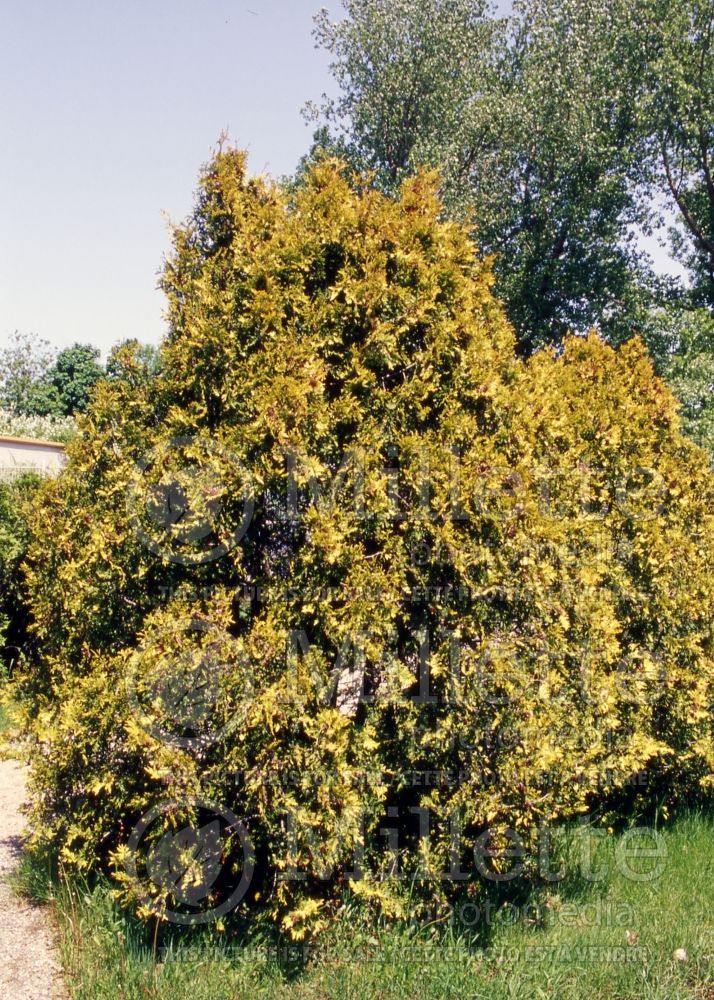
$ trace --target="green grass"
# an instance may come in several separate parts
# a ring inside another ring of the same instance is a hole
[[[595,865],[607,867],[606,878],[594,884],[577,875],[533,892],[519,910],[501,909],[499,917],[469,928],[453,923],[441,928],[380,927],[368,922],[359,909],[347,908],[334,928],[321,939],[307,963],[293,953],[276,954],[265,939],[233,940],[215,930],[153,941],[151,930],[139,924],[112,901],[108,888],[56,880],[27,862],[20,878],[25,892],[39,898],[50,896],[58,917],[62,956],[74,1000],[240,1000],[244,997],[301,1000],[388,998],[523,1000],[550,998],[600,1000],[676,1000],[714,998],[714,823],[708,818],[691,813],[662,831],[666,852],[661,876],[641,882],[625,876],[616,863],[624,835],[607,835],[598,844]],[[630,864],[637,873],[658,862],[644,859]],[[687,951],[686,962],[673,957],[677,948]],[[566,848],[574,852],[578,842],[572,834]],[[473,925],[474,910],[463,913]]]
[[[1,737],[7,734],[11,731],[12,725],[11,708],[0,700],[0,737]]]

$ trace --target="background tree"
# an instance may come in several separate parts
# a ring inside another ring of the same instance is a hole
[[[649,32],[651,57],[646,64],[646,88],[642,119],[648,143],[648,154],[639,178],[646,196],[659,191],[673,212],[677,223],[672,231],[672,246],[676,255],[687,267],[692,282],[691,297],[694,304],[714,308],[714,4],[709,0],[655,0],[645,6],[645,15],[640,20],[639,35],[648,22],[655,30]]]
[[[53,352],[48,342],[30,335],[15,331],[8,346],[0,351],[0,405],[14,413],[23,414],[31,414],[51,412],[50,408],[44,409],[45,403],[40,400],[48,381],[48,374],[53,362]]]
[[[120,378],[129,378],[137,382],[151,379],[157,375],[160,367],[160,353],[158,348],[150,344],[144,344],[134,338],[129,338],[112,347],[106,365],[106,377],[111,379]]]
[[[658,372],[664,376],[680,402],[684,430],[714,458],[714,318],[708,309],[688,310],[670,306],[654,310],[649,316],[642,332]]]
[[[115,346],[110,353],[106,367],[100,363],[100,350],[94,346],[77,344],[62,350],[55,356],[48,342],[16,332],[9,347],[0,352],[0,405],[15,415],[60,417],[71,416],[86,411],[93,388],[101,378],[125,376],[131,369],[134,378],[152,378],[158,370],[159,360],[157,348],[130,338]]]
[[[516,3],[511,20],[490,16],[488,5],[461,0],[347,0],[347,19],[333,24],[324,10],[316,18],[316,38],[330,53],[340,96],[319,109],[331,141],[356,163],[375,171],[377,183],[390,189],[421,162],[438,166],[444,175],[444,196],[449,211],[460,216],[471,213],[481,251],[495,256],[496,287],[517,330],[523,351],[547,342],[557,342],[567,330],[582,331],[595,324],[616,341],[632,331],[652,285],[632,227],[644,217],[632,187],[633,170],[641,157],[641,134],[637,108],[644,88],[642,61],[647,49],[631,44],[638,14],[629,5],[588,0],[524,0]]]
[[[51,392],[53,389],[61,415],[71,415],[86,410],[93,386],[106,374],[99,361],[100,353],[99,349],[89,345],[76,344],[59,352],[55,361],[45,377]]]

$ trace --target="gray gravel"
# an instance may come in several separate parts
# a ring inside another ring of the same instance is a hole
[[[64,987],[49,913],[46,908],[37,906],[17,897],[6,882],[16,869],[22,852],[22,835],[25,824],[21,809],[25,796],[24,769],[12,760],[0,760],[0,997],[15,1000],[65,1000],[67,994]]]

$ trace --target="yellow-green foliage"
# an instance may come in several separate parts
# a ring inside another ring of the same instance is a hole
[[[246,178],[242,153],[222,150],[203,172],[195,215],[176,232],[164,279],[171,327],[156,380],[134,379],[128,354],[124,377],[101,385],[62,476],[44,486],[28,573],[42,659],[24,682],[38,830],[70,866],[113,865],[130,896],[134,888],[123,868],[130,829],[154,804],[201,798],[228,808],[245,824],[256,851],[256,875],[243,906],[257,906],[297,937],[319,927],[345,886],[398,914],[406,890],[443,899],[464,884],[437,876],[452,869],[455,831],[460,830],[461,865],[474,875],[473,849],[488,828],[494,850],[510,825],[530,844],[536,827],[615,801],[636,773],[644,775],[643,793],[665,801],[705,793],[712,781],[712,478],[703,455],[681,435],[675,402],[635,340],[616,352],[591,335],[522,363],[515,354],[513,333],[492,293],[490,265],[478,262],[466,230],[441,218],[435,178],[425,174],[405,183],[398,201],[354,186],[337,163],[323,163],[289,196],[267,181]],[[177,718],[159,691],[163,678],[201,677],[209,654],[220,666],[206,717]],[[165,531],[156,515],[172,477],[181,482],[185,516]],[[399,882],[384,826],[399,831]],[[429,841],[418,838],[418,808],[430,811]],[[362,839],[364,879],[350,875]]]

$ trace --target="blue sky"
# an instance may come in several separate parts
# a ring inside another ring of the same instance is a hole
[[[128,0],[0,0],[0,130],[3,140],[0,173],[0,347],[15,328],[42,337],[58,348],[77,341],[95,343],[104,351],[125,336],[156,343],[164,330],[162,294],[156,290],[157,275],[168,246],[166,216],[179,221],[190,211],[197,173],[222,131],[250,152],[251,168],[278,176],[290,172],[310,143],[311,131],[299,114],[305,102],[331,89],[326,53],[315,50],[311,34],[313,14],[323,3],[336,17],[341,10],[338,0]],[[659,267],[667,266],[666,255],[654,248]]]
[[[321,0],[6,0],[0,4],[0,128],[3,148],[0,163],[0,347],[14,329],[31,332],[61,347],[79,340],[107,348],[127,335],[155,343],[163,332],[163,297],[155,288],[162,257],[168,248],[165,214],[177,221],[189,212],[198,171],[223,129],[250,152],[251,168],[279,175],[289,172],[310,143],[311,132],[300,115],[301,106],[330,87],[326,55],[313,49],[312,18]],[[337,14],[339,3],[322,2]]]

